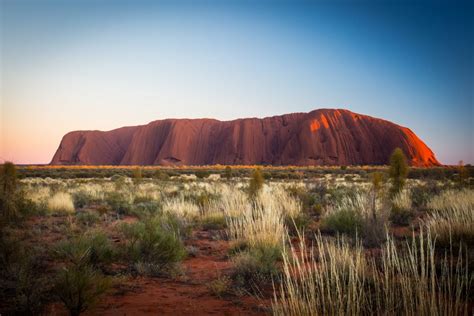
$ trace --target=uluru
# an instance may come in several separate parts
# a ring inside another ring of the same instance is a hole
[[[63,138],[51,162],[54,165],[82,164],[87,165],[212,165],[216,164],[229,165],[253,165],[257,164],[274,165],[381,165],[387,163],[390,155],[395,148],[400,147],[404,152],[411,166],[433,166],[439,164],[432,150],[408,128],[385,120],[340,109],[319,109],[306,113],[295,113],[263,118],[246,118],[227,121],[221,121],[213,119],[166,119],[153,121],[145,125],[120,128],[108,131],[75,131],[67,133]]]

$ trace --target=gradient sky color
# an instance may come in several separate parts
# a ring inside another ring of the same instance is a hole
[[[319,108],[345,108],[356,112],[386,119],[411,128],[436,154],[438,159],[444,164],[474,163],[473,95],[474,81],[473,41],[474,37],[474,7],[472,2],[434,1],[195,1],[114,1],[110,0],[80,1],[57,0],[53,1],[0,0],[1,85],[0,159],[23,163],[49,163],[63,135],[71,130],[92,129],[107,130],[127,125],[137,125],[164,118],[193,118],[210,117],[224,120],[245,117],[261,117],[294,112],[306,112]]]

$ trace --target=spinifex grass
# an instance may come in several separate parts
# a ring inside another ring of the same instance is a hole
[[[455,254],[451,253],[436,261],[434,245],[429,232],[421,231],[418,237],[414,238],[412,243],[407,243],[400,249],[395,246],[395,242],[390,236],[382,250],[380,264],[370,257],[364,255],[363,249],[358,241],[354,247],[342,239],[332,240],[323,239],[320,235],[316,237],[316,247],[308,249],[302,241],[297,252],[294,248],[283,254],[283,275],[280,289],[275,288],[274,294],[273,311],[275,315],[361,315],[365,314],[380,315],[469,315],[467,300],[473,277],[469,272],[465,252],[461,250]]]

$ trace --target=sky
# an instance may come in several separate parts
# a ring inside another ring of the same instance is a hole
[[[474,165],[474,97],[474,6],[471,1],[303,1],[241,0],[204,1],[40,0],[0,0],[0,159],[23,164],[49,163],[64,134],[73,130],[109,130],[123,126],[138,125],[165,118],[213,118],[227,120],[245,117],[263,117],[295,112],[307,112],[320,108],[344,108],[355,112],[385,119],[410,128],[432,149],[441,163],[456,164],[461,160]]]

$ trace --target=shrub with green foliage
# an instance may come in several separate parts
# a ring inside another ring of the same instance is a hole
[[[129,214],[132,207],[132,206],[130,202],[126,197],[125,195],[119,192],[108,192],[106,196],[106,202],[112,209],[114,211],[122,215]]]
[[[264,184],[264,178],[262,172],[260,168],[256,168],[253,172],[250,179],[249,186],[248,191],[249,189],[249,195],[251,199],[255,199],[255,198],[259,193],[262,189]]]
[[[231,167],[230,166],[226,166],[224,172],[224,177],[225,179],[230,180],[233,176],[233,172]]]
[[[163,270],[180,262],[186,256],[186,251],[174,223],[164,216],[157,216],[150,219],[129,224],[123,224],[120,229],[125,239],[125,257],[129,260],[135,263],[151,263],[156,265],[157,269]]]
[[[389,175],[392,183],[391,192],[392,196],[393,196],[400,192],[403,188],[405,184],[406,178],[409,172],[409,168],[407,163],[406,156],[400,148],[396,148],[392,154],[390,158],[390,162]]]
[[[103,232],[93,230],[72,238],[72,239],[65,241],[59,243],[56,249],[56,252],[58,256],[74,264],[84,263],[95,267],[104,268],[106,264],[108,264],[112,262],[116,256],[116,251],[111,242]]]
[[[72,316],[77,316],[91,308],[110,287],[111,283],[109,278],[105,277],[98,271],[89,265],[85,264],[76,264],[69,267],[65,267],[59,272],[56,280],[54,289],[56,294],[64,304]]]
[[[277,263],[281,258],[281,253],[279,249],[266,247],[264,248],[253,248],[239,253],[232,259],[233,263],[233,270],[231,278],[235,286],[242,289],[257,293],[263,285],[271,283],[272,280],[278,276],[279,271],[277,267]]]
[[[85,226],[89,227],[93,226],[99,222],[100,221],[100,217],[98,213],[93,211],[81,211],[76,214],[76,219],[77,217],[78,222]]]
[[[39,315],[47,301],[48,294],[51,288],[50,281],[41,273],[45,270],[45,266],[39,251],[35,248],[30,246],[26,247],[23,243],[1,232],[0,237],[0,298],[2,302],[2,312],[8,315],[15,314]]]
[[[321,226],[321,230],[333,233],[339,233],[346,234],[352,236],[356,236],[357,232],[359,235],[363,226],[363,219],[361,215],[355,211],[350,209],[345,210],[341,210],[328,215],[322,221]]]
[[[17,173],[16,166],[10,162],[6,162],[0,166],[0,205],[3,218],[8,221],[18,218],[19,214],[18,203],[17,180]]]

